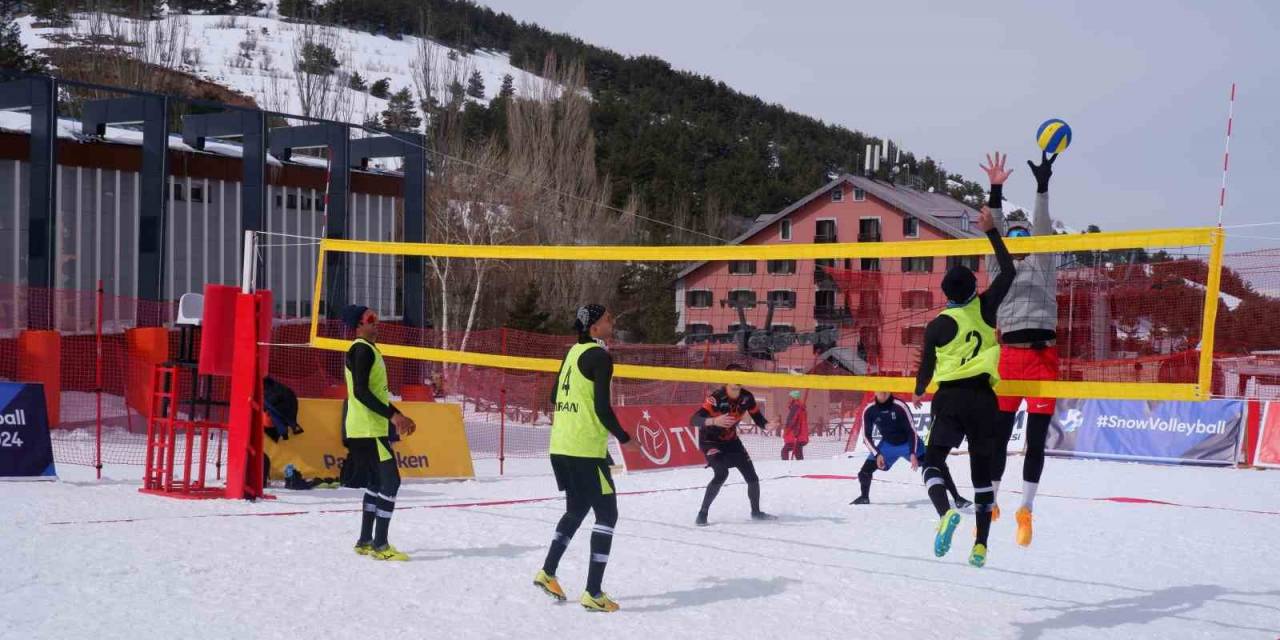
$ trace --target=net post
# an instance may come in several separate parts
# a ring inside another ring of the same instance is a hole
[[[241,292],[247,294],[253,290],[254,260],[256,253],[256,235],[254,231],[245,229],[244,236],[242,267]]]
[[[1205,298],[1198,380],[1196,387],[1196,400],[1207,400],[1211,394],[1214,340],[1221,282],[1221,271],[1223,258],[1224,234],[1223,228],[1216,228],[1211,231],[1211,250],[1205,289]]]
[[[103,282],[100,278],[97,282],[96,295],[95,365],[95,387],[96,405],[95,428],[95,460],[96,478],[101,481],[102,473],[102,402],[103,380],[103,309],[104,287]]]
[[[326,254],[326,240],[322,238],[318,247],[317,255],[316,276],[313,293],[310,327],[309,343],[313,345],[318,335],[318,328],[320,312],[320,304],[324,283],[324,269]]]
[[[504,367],[500,372],[500,422],[498,454],[500,475],[504,475],[505,459],[505,433],[506,399],[507,394],[506,383],[506,370]],[[507,329],[505,326],[500,329],[501,341],[501,351],[502,355],[507,355]]]

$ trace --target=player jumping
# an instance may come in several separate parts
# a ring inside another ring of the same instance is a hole
[[[1005,379],[1054,380],[1058,378],[1059,359],[1056,345],[1057,307],[1056,254],[1015,255],[1017,272],[1009,292],[998,311],[998,325],[1002,345],[998,373]],[[1027,547],[1032,542],[1032,510],[1045,459],[1045,446],[1048,429],[1056,405],[1055,398],[1034,397],[1026,399],[1028,412],[1023,470],[1023,501],[1016,514],[1017,526],[1016,543]],[[1027,161],[1038,185],[1032,221],[1005,221],[1001,211],[1002,187],[1010,172],[1005,170],[1005,158],[997,153],[984,168],[991,182],[990,208],[997,227],[1009,237],[1048,236],[1054,233],[1049,211],[1048,188],[1054,162],[1057,156],[1043,153],[1040,165]],[[999,401],[1001,423],[993,456],[992,485],[997,496],[1006,464],[1008,444],[1022,397],[1001,395]],[[988,259],[989,270],[994,278],[999,270]],[[998,503],[993,509],[992,520],[999,519]]]
[[[613,317],[603,306],[592,304],[578,309],[574,320],[580,338],[563,360],[552,396],[554,411],[550,442],[550,458],[558,489],[566,494],[566,509],[558,524],[542,569],[535,575],[534,584],[561,602],[567,598],[555,575],[561,558],[589,510],[595,513],[595,522],[590,541],[590,560],[587,585],[579,603],[589,611],[615,612],[620,606],[603,591],[601,584],[608,560],[618,514],[615,487],[610,471],[613,462],[608,450],[608,437],[610,433],[624,446],[635,446],[618,421],[610,404],[610,388],[614,361],[602,343],[613,337]]]
[[[737,431],[737,425],[744,414],[748,414],[759,428],[766,429],[772,427],[762,414],[752,393],[740,385],[726,384],[709,395],[703,405],[692,417],[691,423],[699,429],[699,444],[714,475],[705,492],[701,507],[695,521],[698,526],[707,526],[710,507],[728,476],[729,469],[737,468],[746,482],[752,518],[756,520],[773,520],[777,518],[760,510],[759,477]],[[727,369],[733,371],[745,370],[737,365],[730,365]]]
[[[1016,267],[995,226],[990,211],[984,207],[979,216],[979,226],[986,233],[1000,266],[1000,274],[981,295],[976,293],[976,277],[969,268],[958,264],[947,271],[941,286],[948,302],[947,309],[927,325],[913,401],[917,407],[930,381],[939,383],[932,404],[933,423],[926,446],[924,478],[928,494],[940,517],[934,543],[935,556],[942,557],[948,552],[961,514],[949,504],[942,468],[952,449],[968,438],[971,479],[974,487],[977,519],[977,532],[969,563],[979,568],[985,564],[994,493],[990,484],[991,454],[999,419],[997,399],[993,389],[999,378],[998,368],[1000,348],[995,335],[997,310],[1004,299],[1016,274]]]
[[[862,416],[862,433],[864,442],[870,452],[858,474],[861,493],[851,504],[858,505],[870,504],[869,493],[873,474],[877,470],[889,470],[900,458],[908,458],[913,471],[917,469],[920,461],[925,456],[925,447],[915,430],[912,412],[906,403],[898,399],[891,392],[875,392],[874,401],[865,407]],[[941,469],[946,487],[958,509],[970,507],[972,503],[959,495],[948,467],[944,465]],[[881,438],[878,446],[872,438],[872,431],[878,431]]]
[[[388,543],[388,530],[401,480],[392,448],[395,435],[411,435],[416,429],[415,423],[389,403],[390,396],[386,366],[380,353],[375,345],[378,333],[378,318],[374,311],[359,305],[348,305],[341,313],[342,320],[357,336],[345,354],[344,369],[347,397],[344,407],[343,435],[349,453],[345,465],[353,465],[351,473],[364,488],[361,530],[355,546],[355,552],[378,560],[407,561],[409,556]]]

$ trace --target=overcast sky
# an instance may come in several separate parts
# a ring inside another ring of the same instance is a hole
[[[1035,186],[1024,161],[1039,155],[1033,136],[1038,123],[1049,117],[1063,118],[1073,126],[1074,144],[1057,162],[1051,191],[1053,216],[1081,229],[1092,222],[1107,230],[1209,225],[1216,222],[1229,89],[1233,79],[1238,85],[1225,225],[1280,221],[1277,190],[1280,185],[1280,1],[1163,2],[1118,0],[1059,3],[966,2],[750,1],[481,0],[493,9],[625,54],[655,54],[678,68],[721,79],[734,88],[823,120],[899,141],[919,156],[930,155],[972,180],[986,181],[978,166],[985,150],[1003,149],[1018,168],[1005,190],[1009,200],[1030,206]],[[1280,246],[1280,225],[1229,231],[1228,251]]]

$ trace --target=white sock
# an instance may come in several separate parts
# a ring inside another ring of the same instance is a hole
[[[998,497],[999,488],[1000,488],[1001,481],[997,480],[992,480],[993,498],[993,504],[995,503]]]
[[[1023,498],[1022,506],[1026,507],[1029,511],[1034,509],[1033,508],[1034,499],[1038,488],[1038,483],[1028,482],[1024,481]]]

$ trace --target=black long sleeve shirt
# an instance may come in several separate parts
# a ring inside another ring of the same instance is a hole
[[[382,402],[372,391],[369,386],[370,373],[376,360],[373,348],[362,342],[356,342],[348,350],[345,357],[346,367],[351,371],[353,386],[352,393],[358,401],[370,410],[388,419],[400,412],[391,404]]]
[[[730,398],[726,389],[722,388],[716,390],[704,401],[703,406],[692,416],[691,423],[699,429],[699,443],[702,450],[722,445],[739,439],[736,424],[744,414],[749,415],[759,429],[765,429],[768,423],[752,393],[742,388],[737,398]],[[721,427],[714,422],[714,418],[722,415],[729,415],[734,419],[735,425],[730,427]]]
[[[1001,271],[987,289],[979,295],[981,314],[984,321],[992,327],[996,326],[998,308],[1008,293],[1016,274],[1016,266],[999,233],[994,229],[986,232],[987,237],[991,243]],[[955,321],[946,315],[939,315],[926,326],[925,341],[916,378],[915,395],[923,395],[933,376],[936,365],[936,349],[947,344],[956,337],[958,327]],[[986,378],[987,374],[982,374],[976,378]]]
[[[583,376],[592,381],[594,394],[594,410],[598,418],[605,428],[621,443],[629,442],[631,438],[622,427],[611,406],[611,381],[613,373],[613,360],[611,355],[605,348],[593,348],[586,351],[580,355],[577,364],[577,369]],[[555,406],[559,385],[553,385],[551,400],[551,406]],[[587,343],[590,339],[582,338],[579,343]]]

